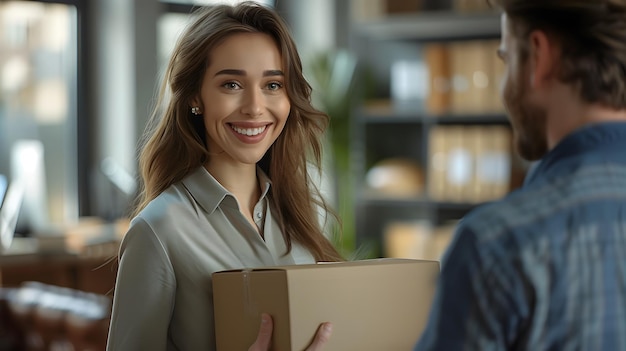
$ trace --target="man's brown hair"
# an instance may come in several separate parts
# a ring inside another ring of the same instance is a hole
[[[511,33],[520,44],[522,58],[524,61],[528,54],[527,40],[530,33],[535,30],[542,30],[550,37],[556,39],[561,50],[561,65],[559,69],[559,79],[565,83],[572,84],[579,88],[581,98],[590,103],[598,103],[616,109],[626,109],[626,0],[490,0],[506,13],[510,26]]]

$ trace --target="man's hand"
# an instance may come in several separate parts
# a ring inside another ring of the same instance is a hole
[[[271,316],[264,313],[261,316],[261,324],[257,338],[253,345],[251,345],[248,351],[268,351],[270,347],[271,343],[273,328],[273,322]],[[314,339],[307,349],[304,351],[321,351],[323,347],[328,341],[332,333],[332,325],[329,321],[321,324],[317,331]]]

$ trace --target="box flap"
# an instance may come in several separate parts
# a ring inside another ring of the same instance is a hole
[[[237,273],[247,271],[260,272],[258,271],[294,270],[313,269],[320,268],[321,264],[326,269],[335,265],[339,267],[365,266],[370,265],[403,264],[412,264],[416,262],[437,262],[439,261],[411,259],[398,258],[379,258],[375,259],[370,259],[353,261],[335,262],[320,262],[312,264],[288,265],[251,268],[232,269],[215,272],[213,274]]]

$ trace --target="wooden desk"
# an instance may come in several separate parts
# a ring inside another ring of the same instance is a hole
[[[0,255],[0,287],[16,287],[25,281],[35,281],[90,292],[111,296],[115,283],[117,260],[113,255],[105,256],[86,256],[68,252],[42,253],[34,251],[23,250],[20,252],[8,253]]]

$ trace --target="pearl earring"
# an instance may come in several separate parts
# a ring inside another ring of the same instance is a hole
[[[200,115],[200,108],[198,107],[192,107],[191,109],[191,113],[195,115]]]

